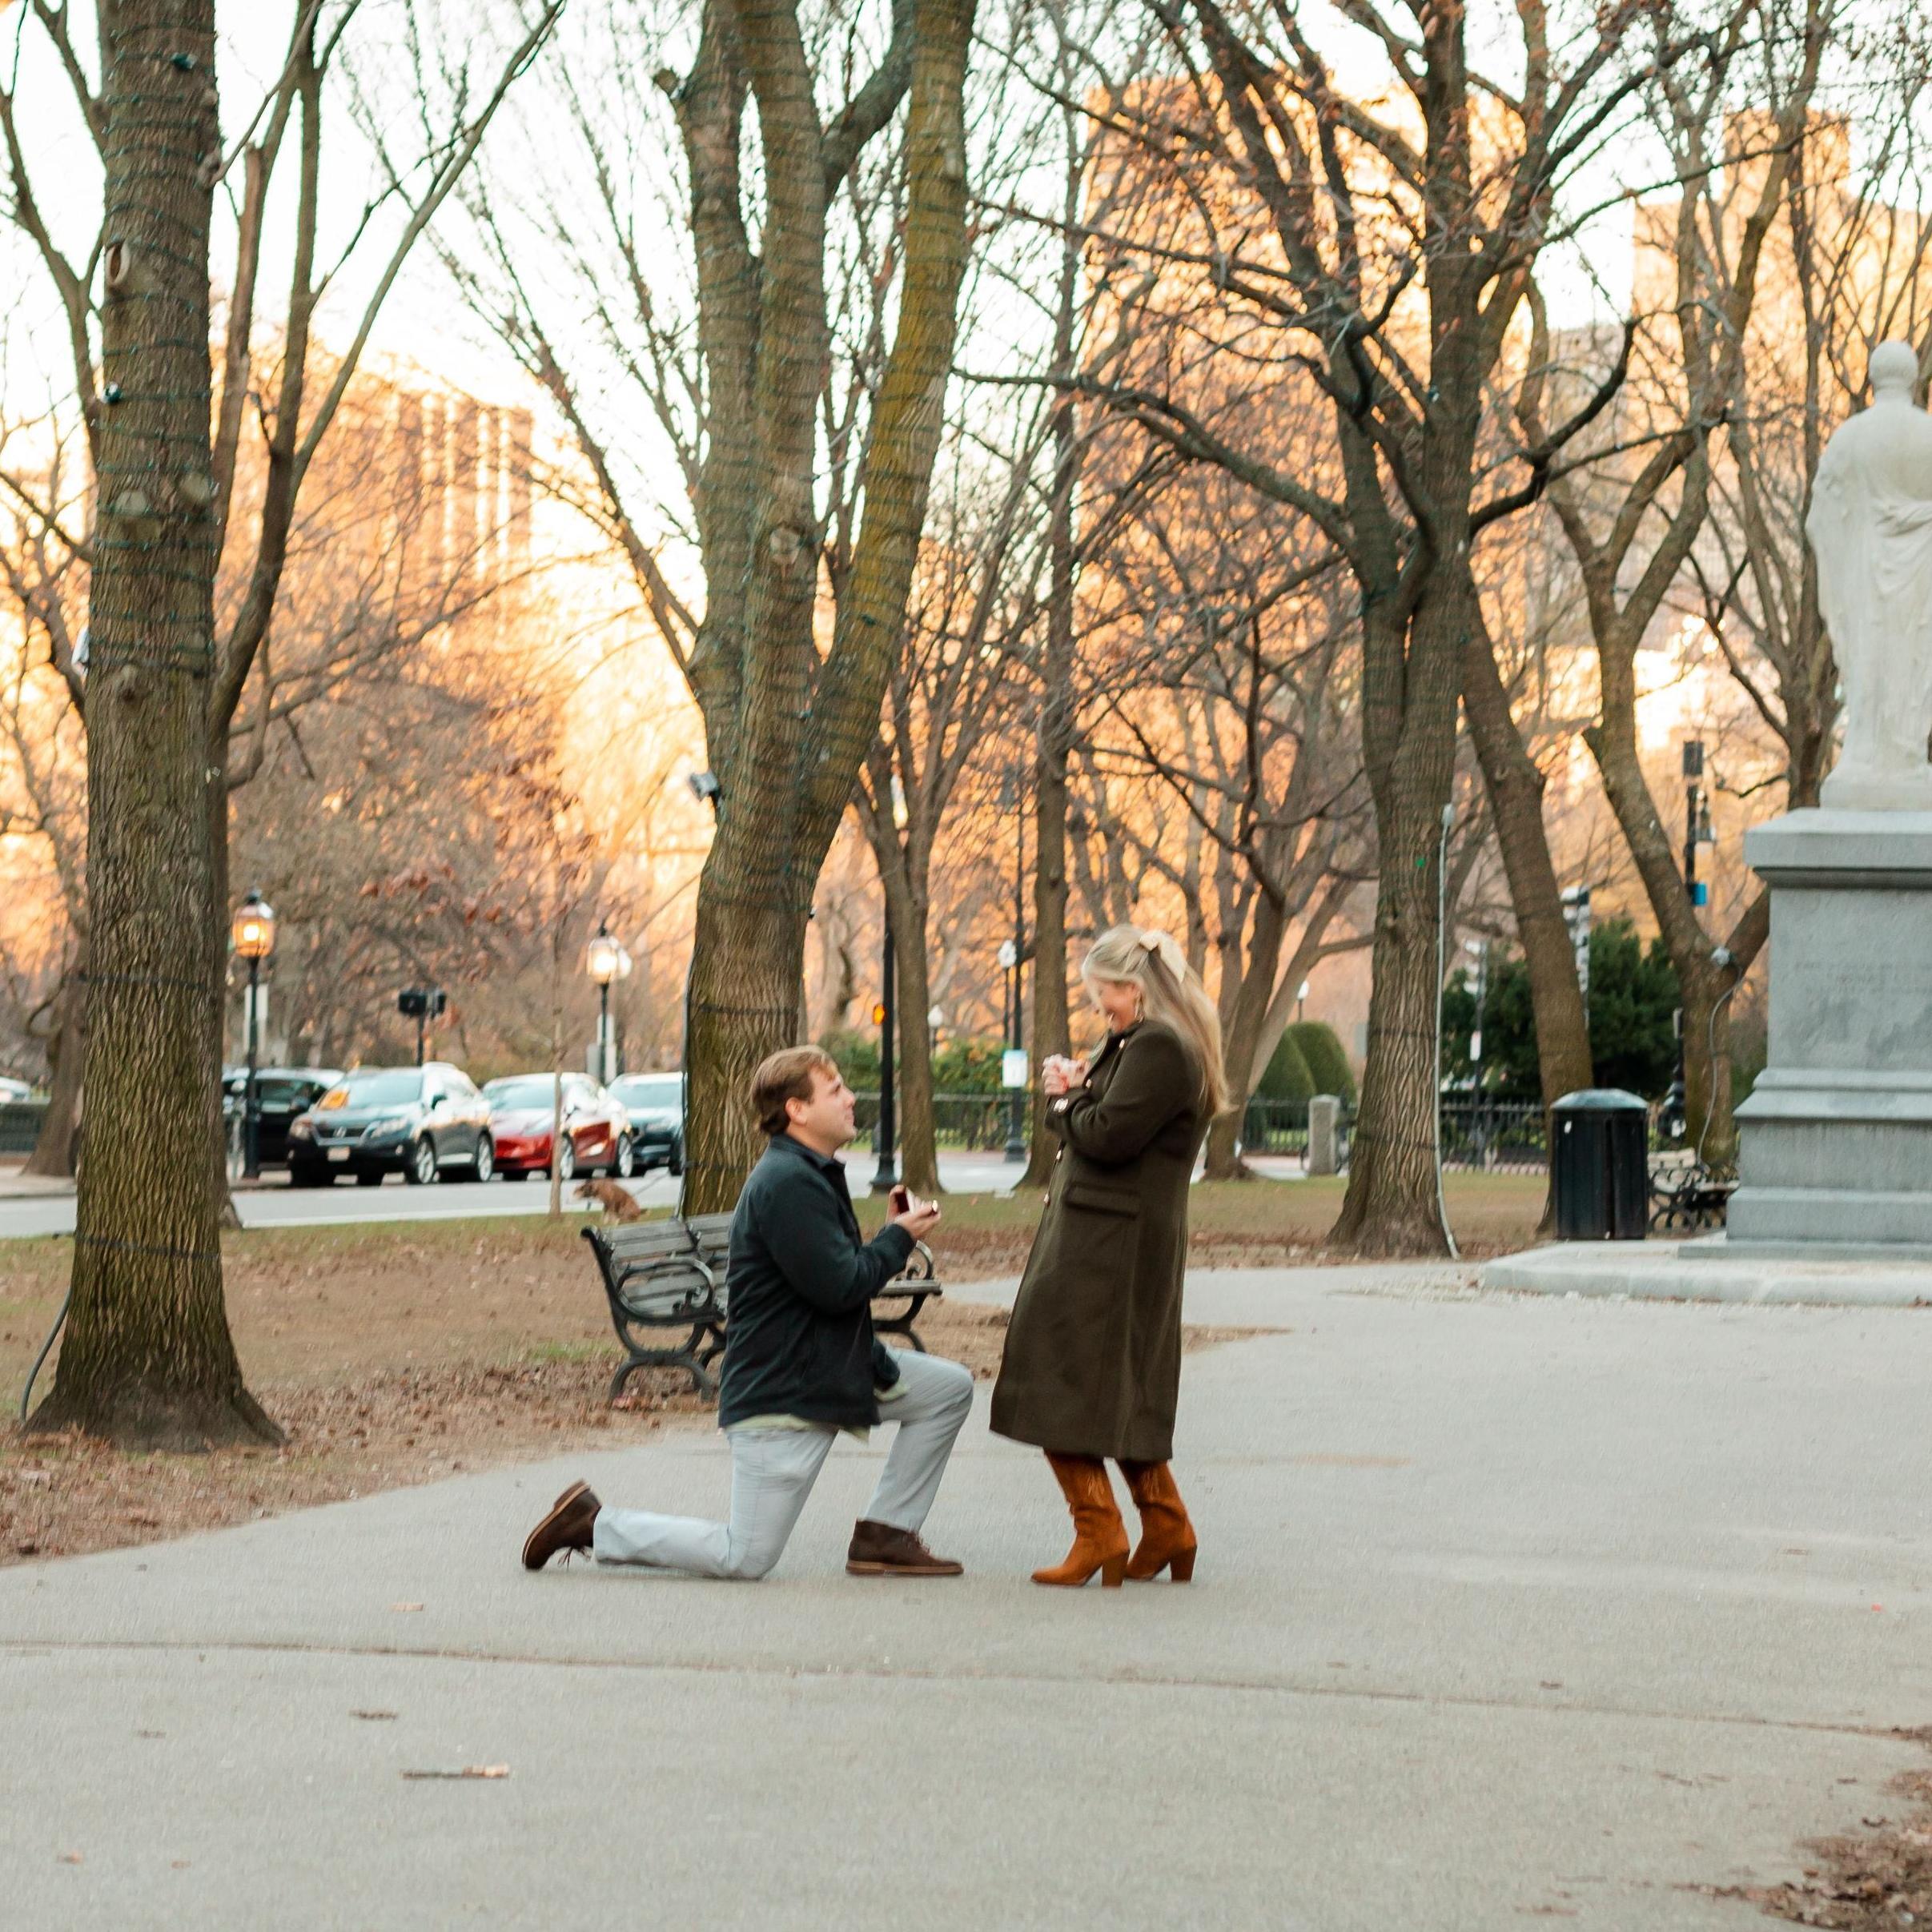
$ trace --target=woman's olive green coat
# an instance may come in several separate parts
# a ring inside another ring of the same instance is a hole
[[[1055,1452],[1149,1462],[1170,1460],[1179,1376],[1189,1184],[1207,1123],[1199,1065],[1178,1033],[1151,1021],[1111,1037],[1091,1069],[1086,1086],[1047,1112],[1062,1138],[1046,1207],[1018,1293],[992,1402],[991,1426],[997,1433]]]

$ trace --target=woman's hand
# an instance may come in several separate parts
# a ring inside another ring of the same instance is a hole
[[[1042,1068],[1042,1089],[1049,1099],[1062,1099],[1076,1086],[1084,1084],[1086,1070],[1082,1062],[1058,1055],[1047,1057]]]

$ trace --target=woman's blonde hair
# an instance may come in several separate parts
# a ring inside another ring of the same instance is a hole
[[[1163,931],[1123,924],[1107,930],[1097,939],[1082,962],[1082,978],[1134,985],[1142,995],[1143,1018],[1167,1024],[1191,1047],[1202,1073],[1202,1098],[1211,1115],[1221,1113],[1229,1103],[1218,1010],[1174,938]]]

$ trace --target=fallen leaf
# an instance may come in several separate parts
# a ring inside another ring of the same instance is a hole
[[[83,1863],[83,1854],[78,1852],[66,1852],[59,1855],[59,1862],[77,1866]]]
[[[492,1780],[507,1778],[509,1774],[508,1765],[478,1765],[455,1769],[405,1769],[400,1774],[405,1780]]]
[[[398,1714],[392,1710],[380,1709],[356,1709],[351,1713],[354,1717],[366,1721],[388,1721],[395,1719]]]
[[[389,1606],[392,1612],[404,1613],[422,1612],[426,1605],[421,1602],[397,1601]]]

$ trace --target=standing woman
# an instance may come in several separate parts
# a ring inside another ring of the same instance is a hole
[[[1124,925],[1103,934],[1084,959],[1082,974],[1092,1001],[1109,1022],[1108,1038],[1090,1067],[1054,1056],[1042,1070],[1049,1121],[1064,1140],[1011,1319],[990,1416],[995,1432],[1043,1448],[1073,1516],[1075,1541],[1063,1563],[1033,1573],[1036,1583],[1078,1587],[1099,1571],[1106,1586],[1170,1571],[1177,1583],[1191,1578],[1197,1540],[1169,1467],[1179,1376],[1189,1185],[1203,1135],[1227,1100],[1219,1022],[1214,1006],[1171,935]],[[1119,1460],[1141,1516],[1142,1539],[1132,1554],[1103,1459]]]

